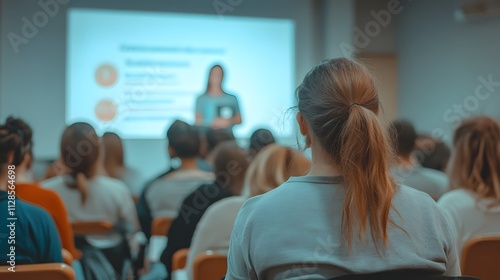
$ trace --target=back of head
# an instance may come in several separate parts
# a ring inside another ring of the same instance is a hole
[[[228,129],[217,129],[209,128],[206,133],[207,148],[208,152],[213,151],[214,148],[218,145],[224,142],[228,141],[235,140],[234,134],[233,134],[232,130]]]
[[[115,133],[109,132],[105,132],[102,138],[104,147],[104,166],[109,176],[116,178],[119,178],[117,173],[124,165],[124,161],[123,144],[121,138]]]
[[[378,95],[373,78],[367,69],[362,65],[349,59],[339,58],[324,61],[316,66],[307,74],[302,83],[297,89],[298,107],[300,113],[312,132],[306,142],[311,143],[311,136],[321,147],[321,153],[329,156],[332,165],[341,172],[345,191],[342,220],[343,236],[350,248],[355,229],[359,240],[363,238],[369,223],[374,241],[381,240],[387,242],[387,229],[390,218],[389,213],[396,187],[389,170],[389,161],[393,158],[387,135],[387,130],[381,126],[377,117],[380,107]]]
[[[60,149],[62,161],[69,171],[69,175],[74,179],[70,182],[66,182],[69,187],[78,189],[80,191],[83,204],[86,200],[87,196],[87,191],[86,180],[95,176],[97,169],[97,163],[99,156],[99,138],[91,125],[82,122],[78,122],[68,126],[64,132],[62,137]]]
[[[4,126],[7,130],[13,132],[21,138],[22,143],[18,150],[14,159],[14,165],[20,165],[24,160],[26,155],[30,155],[32,158],[32,148],[33,144],[32,137],[32,130],[30,126],[25,122],[21,119],[12,117],[8,117]],[[32,163],[28,161],[27,168],[29,168]]]
[[[245,175],[249,164],[246,151],[242,149],[233,141],[226,141],[218,146],[214,162],[214,171],[216,178],[216,183],[223,188],[228,188],[233,194],[238,195],[240,194],[242,189]]]
[[[250,138],[249,148],[248,148],[250,156],[251,157],[253,157],[259,153],[262,149],[268,145],[275,143],[275,139],[271,131],[267,129],[256,129],[252,134]]]
[[[397,153],[399,157],[404,158],[408,158],[414,150],[416,145],[417,137],[418,137],[415,129],[411,122],[404,120],[399,120],[392,122],[390,126],[390,130],[392,138],[394,145],[394,149]]]
[[[469,189],[475,193],[480,197],[490,197],[496,199],[497,203],[500,203],[500,180],[499,176],[500,172],[500,127],[493,119],[486,117],[476,117],[463,121],[455,131],[453,139],[453,150],[448,171],[453,187]]]
[[[274,144],[270,144],[264,148],[256,156],[249,166],[245,179],[245,186],[250,190],[250,196],[253,196],[263,194],[279,186],[293,176],[303,176],[309,171],[311,162],[300,153],[290,148]]]
[[[432,169],[444,172],[446,168],[451,152],[451,151],[447,144],[440,140],[427,136],[419,136],[416,143],[416,157],[418,161],[423,167]]]
[[[170,127],[167,132],[167,139],[170,147],[174,150],[177,157],[182,158],[193,158],[199,156],[200,150],[200,143],[201,141],[199,131],[197,128],[190,125],[185,122],[176,119]]]
[[[6,123],[0,126],[0,165],[8,164],[19,165],[21,164],[24,158],[27,153],[31,153],[32,139],[32,130],[25,122],[20,119],[10,117],[6,119]],[[12,162],[9,162],[8,156],[12,152]]]

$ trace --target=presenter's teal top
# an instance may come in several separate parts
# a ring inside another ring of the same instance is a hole
[[[201,126],[210,127],[212,126],[212,122],[217,118],[229,119],[241,113],[240,111],[237,98],[233,95],[225,93],[221,95],[211,95],[206,93],[199,96],[196,101],[196,114],[200,114],[202,117],[202,121]]]

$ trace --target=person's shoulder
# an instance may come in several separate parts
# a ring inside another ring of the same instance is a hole
[[[444,194],[438,201],[439,206],[444,207],[442,208],[459,207],[467,207],[472,206],[475,204],[475,200],[474,196],[470,191],[463,189],[456,189],[451,191]]]
[[[241,196],[233,196],[222,199],[214,204],[210,207],[213,211],[218,211],[226,209],[230,207],[238,207],[240,208],[248,198],[249,197]]]
[[[214,173],[201,170],[200,169],[186,170],[179,169],[171,173],[165,177],[163,182],[176,181],[176,180],[187,181],[211,181],[215,179],[215,177]]]
[[[93,179],[93,184],[99,188],[104,190],[105,189],[109,190],[125,192],[129,192],[129,191],[125,183],[117,179],[105,176],[99,175]]]
[[[274,208],[279,207],[286,202],[285,196],[289,196],[289,188],[286,187],[293,183],[286,181],[276,188],[265,193],[260,195],[254,196],[245,200],[240,209],[241,215],[251,215],[259,213],[265,213],[272,210]]]
[[[63,176],[57,176],[45,180],[41,182],[40,181],[40,186],[41,186],[48,189],[56,189],[65,186],[64,180]]]
[[[52,219],[49,213],[45,209],[41,207],[26,201],[23,201],[18,199],[17,201],[16,199],[16,208],[19,209],[23,209],[22,211],[33,221],[43,223],[48,221],[52,221]]]
[[[237,100],[237,96],[235,94],[231,93],[229,93],[225,92],[224,97],[224,98],[233,100]]]
[[[429,168],[423,167],[420,168],[421,173],[430,178],[433,180],[440,182],[445,182],[445,184],[448,180],[448,176],[444,172],[437,170]]]
[[[400,204],[405,205],[413,204],[419,208],[422,209],[432,210],[437,209],[437,205],[434,199],[430,195],[425,192],[403,184],[398,186],[399,187],[394,197],[395,202]]]
[[[35,194],[38,195],[42,198],[51,202],[52,203],[62,203],[62,201],[59,195],[55,190],[48,188],[42,188],[40,185],[36,184],[32,184],[31,189],[32,187],[31,191]]]

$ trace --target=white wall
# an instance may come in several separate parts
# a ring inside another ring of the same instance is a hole
[[[440,1],[421,0],[417,1],[401,1],[405,4],[403,12],[396,18],[396,44],[399,57],[399,108],[400,116],[414,121],[418,129],[427,133],[444,134],[445,139],[450,139],[453,127],[459,119],[470,115],[487,114],[500,120],[500,88],[500,17],[488,18],[471,22],[458,22],[454,20],[453,13],[461,1],[447,0]],[[486,95],[490,92],[483,86],[478,77],[483,76],[486,80],[490,74],[497,86],[490,87],[493,91],[485,100],[475,97],[476,88],[480,87],[479,96]],[[463,107],[462,112],[453,107]]]
[[[162,0],[150,0],[146,1],[126,0],[103,1],[97,0],[56,0],[62,3],[70,2],[60,6],[60,11],[48,20],[47,24],[40,28],[27,44],[21,44],[17,53],[6,38],[10,31],[20,35],[23,24],[22,17],[32,19],[35,13],[42,10],[37,0],[2,0],[0,6],[1,11],[0,18],[0,118],[5,119],[9,114],[24,118],[34,129],[35,156],[42,159],[56,157],[58,153],[59,138],[65,126],[65,77],[66,37],[66,10],[70,7],[82,7],[116,9],[147,10],[176,12],[217,14],[212,1]],[[322,36],[329,33],[330,28],[318,34],[317,7],[324,5],[326,0],[311,1],[299,0],[244,0],[225,15],[244,16],[290,18],[296,21],[296,76],[298,84],[307,71],[318,61],[326,56],[321,52]],[[167,166],[165,141],[157,140],[131,140],[125,142],[126,157],[129,164],[138,168],[149,178]],[[347,24],[337,21],[334,34],[348,34],[352,27],[351,23]],[[352,5],[345,4],[331,10],[348,18],[348,13],[352,13]],[[40,0],[44,3],[52,0]]]

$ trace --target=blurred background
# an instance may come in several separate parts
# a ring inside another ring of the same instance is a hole
[[[106,82],[114,76],[121,91],[123,81],[134,76],[120,67],[133,67],[127,57],[110,58],[109,39],[117,40],[121,49],[110,48],[117,51],[136,54],[130,45],[164,46],[180,38],[194,47],[224,48],[229,53],[246,48],[250,54],[238,53],[237,58],[221,58],[226,73],[226,86],[238,96],[244,122],[235,135],[243,142],[249,137],[249,131],[261,126],[270,126],[278,136],[278,142],[295,145],[297,138],[293,115],[288,117],[286,108],[293,105],[294,90],[310,68],[323,59],[344,56],[359,58],[371,69],[378,80],[384,111],[382,118],[388,121],[398,118],[411,119],[418,131],[449,142],[453,128],[461,119],[474,115],[485,114],[499,120],[500,90],[500,1],[488,0],[412,0],[334,0],[196,0],[150,0],[146,1],[114,0],[105,1],[91,0],[0,0],[0,116],[2,120],[11,115],[25,119],[34,129],[34,157],[40,161],[54,160],[58,155],[59,140],[65,126],[75,120],[85,119],[85,105],[94,93],[87,85],[85,73],[99,83],[99,75],[103,75],[100,88],[109,88]],[[105,122],[123,109],[102,103],[102,107],[88,109],[101,115],[100,134],[108,130],[122,132],[128,165],[141,171],[145,177],[151,177],[165,169],[168,163],[164,133],[169,123],[163,120],[156,126],[139,125],[139,129]],[[190,56],[191,64],[201,61],[193,73],[182,72],[183,77],[176,81],[186,87],[184,93],[192,95],[203,93],[210,64],[219,61]],[[107,65],[91,62],[97,56],[101,61],[120,60],[106,70]],[[212,28],[215,44],[202,37],[206,28]],[[273,113],[259,118],[258,109],[265,104]],[[260,34],[259,24],[277,32],[273,36]],[[167,117],[190,115],[192,111],[188,105],[185,110]],[[85,72],[88,62],[97,69],[102,66],[104,70]],[[141,94],[148,95],[148,85]],[[162,22],[171,22],[169,26],[162,26]],[[168,72],[162,79],[169,79]]]

